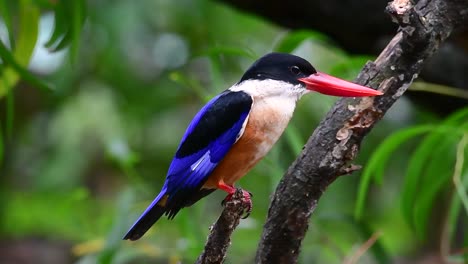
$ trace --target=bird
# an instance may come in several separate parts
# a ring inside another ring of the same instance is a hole
[[[168,169],[166,179],[160,192],[152,202],[131,227],[123,239],[132,241],[140,239],[164,214],[172,220],[181,209],[190,206],[217,189],[227,192],[226,202],[237,190],[234,184],[251,170],[269,151],[283,133],[292,117],[298,100],[304,95],[313,91],[328,95],[347,97],[361,97],[382,95],[379,91],[334,77],[316,70],[306,59],[290,54],[273,52],[265,55],[257,60],[248,68],[239,81],[210,100],[193,118],[183,136]],[[248,204],[248,214],[252,208],[251,194],[243,189],[244,201]]]

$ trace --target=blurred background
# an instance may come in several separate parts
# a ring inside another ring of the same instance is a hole
[[[138,242],[121,241],[123,235],[160,190],[169,164],[187,124],[202,105],[213,96],[238,81],[243,72],[255,59],[270,51],[294,53],[307,59],[319,70],[351,81],[367,61],[374,59],[398,29],[384,12],[387,1],[299,1],[287,4],[283,1],[145,0],[138,1],[122,0],[67,1],[53,0],[0,0],[0,263],[193,263],[202,250],[211,224],[216,220],[222,210],[220,203],[226,194],[218,191],[191,207],[182,210],[173,221],[162,219]],[[325,193],[312,217],[300,256],[299,263],[468,263],[468,146],[468,33],[459,30],[428,64],[420,78],[366,138],[356,163],[364,165],[363,170],[337,180]],[[253,193],[254,208],[250,217],[242,221],[233,236],[226,263],[252,263],[267,213],[270,197],[281,177],[336,98],[311,93],[302,99],[290,125],[271,153],[238,184]]]

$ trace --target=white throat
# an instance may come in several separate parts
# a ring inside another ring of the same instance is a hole
[[[254,98],[265,98],[281,97],[285,98],[292,99],[296,101],[305,94],[309,92],[309,91],[299,84],[297,86],[287,82],[276,80],[266,79],[268,80],[246,80],[238,84],[232,86],[229,90],[234,91],[241,91],[245,92],[250,95]]]
[[[262,140],[259,140],[257,154],[255,158],[261,158],[270,150],[273,145],[279,138],[286,128],[294,112],[297,102],[300,97],[308,92],[303,86],[275,80],[249,80],[233,86],[228,90],[235,91],[241,91],[247,93],[252,97],[253,101],[252,107],[249,115],[239,136],[243,134],[247,122],[258,133],[260,133]]]
[[[267,79],[269,80],[247,80],[233,86],[228,90],[235,91],[241,91],[251,95],[253,102],[251,113],[263,113],[265,114],[264,118],[267,123],[268,117],[269,116],[273,115],[279,118],[281,128],[284,122],[284,129],[291,118],[297,102],[302,96],[309,91],[300,85],[294,85],[290,83],[282,81]]]

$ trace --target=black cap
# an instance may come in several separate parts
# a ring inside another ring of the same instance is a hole
[[[239,83],[247,80],[264,80],[269,79],[283,81],[295,84],[302,83],[297,79],[306,77],[316,72],[315,68],[306,60],[300,57],[294,55],[283,53],[269,53],[257,60],[244,74],[239,82]]]

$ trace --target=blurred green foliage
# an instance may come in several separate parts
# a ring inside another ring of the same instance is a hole
[[[467,165],[464,160],[465,152],[468,153],[466,146],[466,137],[468,137],[468,107],[455,113],[436,125],[420,125],[407,128],[394,133],[381,144],[368,162],[362,176],[355,214],[356,218],[361,219],[364,212],[364,201],[370,179],[374,180],[381,184],[390,158],[395,155],[396,149],[411,139],[427,133],[408,160],[408,166],[402,188],[401,195],[401,204],[403,215],[406,221],[415,231],[422,241],[430,236],[427,232],[430,220],[433,216],[433,206],[444,192],[451,191],[446,195],[451,196],[451,201],[446,203],[452,208],[444,214],[452,214],[445,219],[453,230],[449,234],[449,241],[453,240],[455,235],[453,231],[458,222],[468,210],[468,203],[467,196],[468,182],[464,176],[466,184],[461,179]],[[462,203],[465,210],[461,211]],[[452,187],[450,181],[455,185]]]
[[[173,221],[161,220],[138,242],[121,241],[121,236],[161,189],[168,165],[187,124],[204,102],[237,81],[242,73],[256,58],[270,51],[291,52],[306,58],[320,70],[351,80],[371,57],[348,55],[322,33],[309,30],[291,32],[213,1],[203,0],[79,1],[23,0],[0,0],[0,127],[1,195],[2,201],[0,227],[1,239],[6,241],[35,237],[72,243],[70,251],[77,263],[162,263],[193,262],[203,248],[209,227],[220,213],[224,194],[219,192],[182,211]],[[358,263],[390,263],[399,258],[415,258],[436,253],[456,261],[461,261],[468,245],[467,214],[468,163],[464,159],[468,129],[467,109],[463,109],[444,120],[402,98],[366,139],[357,162],[364,165],[364,173],[341,178],[326,191],[313,217],[301,254],[301,263],[341,263],[351,259],[372,235],[378,238]],[[252,263],[268,208],[270,195],[314,128],[336,99],[312,93],[302,100],[290,125],[282,138],[267,157],[238,184],[253,193],[254,211],[235,231],[227,263]],[[381,184],[376,187],[370,184],[373,179]]]

